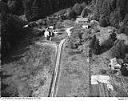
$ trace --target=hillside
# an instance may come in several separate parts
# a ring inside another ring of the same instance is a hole
[[[94,15],[94,19],[99,20],[101,24],[101,26],[107,26],[109,25],[113,26],[117,28],[122,28],[122,26],[124,30],[120,32],[122,33],[123,32],[125,32],[125,34],[128,34],[127,30],[128,22],[128,1],[126,0],[93,0],[92,2],[91,9],[95,9],[93,11]]]
[[[1,66],[0,71],[1,75],[1,97],[47,97],[54,91],[56,96],[65,97],[87,97],[92,96],[91,87],[91,82],[92,76],[101,75],[110,77],[110,83],[113,88],[111,89],[107,88],[109,97],[124,97],[128,96],[128,71],[127,67],[123,66],[122,61],[127,64],[128,62],[128,0],[21,0],[1,0],[0,4],[2,8],[0,18],[1,16],[1,32],[0,36],[1,40],[1,45],[0,49],[1,53]],[[111,58],[116,58],[119,63],[123,68],[119,69],[119,71],[113,69],[109,66]],[[46,32],[46,29],[50,29],[49,26],[55,31],[53,36],[51,36],[51,40],[49,40],[45,37],[44,32]],[[100,97],[100,93],[104,93],[99,90],[95,89],[94,92],[99,92],[93,96]],[[57,79],[54,86],[54,78]],[[60,44],[64,39],[65,41],[60,46]],[[82,22],[83,19],[87,21]],[[72,28],[69,32],[69,28]]]

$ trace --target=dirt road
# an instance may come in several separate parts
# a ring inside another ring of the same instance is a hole
[[[53,76],[53,79],[52,84],[50,89],[51,89],[49,96],[53,97],[56,96],[56,91],[59,77],[60,73],[60,64],[62,51],[64,42],[67,40],[65,39],[63,39],[58,46],[57,55],[55,68]]]

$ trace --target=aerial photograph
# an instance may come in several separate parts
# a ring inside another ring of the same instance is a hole
[[[23,97],[67,97],[83,97],[87,98],[102,97],[128,97],[128,0],[0,0],[0,7],[1,5],[0,14],[0,41],[0,52],[1,62],[0,71],[0,98]]]

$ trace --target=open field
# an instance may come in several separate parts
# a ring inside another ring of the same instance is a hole
[[[37,45],[37,44],[30,46],[30,50],[26,51],[22,56],[20,59],[8,64],[3,65],[3,71],[2,76],[3,74],[2,83],[2,96],[27,96],[25,97],[33,96],[37,97],[42,96],[48,96],[49,92],[52,76],[54,69],[55,62],[56,56],[57,47],[55,47],[55,45],[51,43],[52,44],[46,45]]]

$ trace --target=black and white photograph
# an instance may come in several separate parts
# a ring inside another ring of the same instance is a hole
[[[128,0],[0,0],[0,23],[0,41],[1,39],[0,48],[1,56],[0,77],[1,81],[0,86],[0,98],[18,98],[22,97],[33,98],[44,98],[48,97],[53,98],[67,98],[70,100],[70,98],[85,98],[85,100],[81,101],[86,101],[87,98],[117,98],[121,100],[128,100]]]

